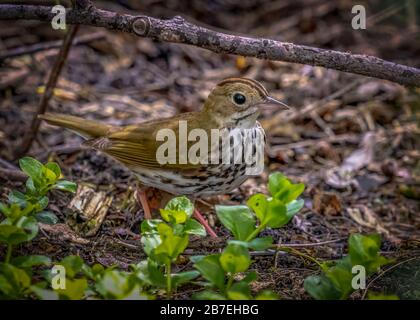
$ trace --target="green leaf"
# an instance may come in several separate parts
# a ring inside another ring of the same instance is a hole
[[[226,297],[220,294],[210,290],[206,290],[201,292],[200,292],[193,295],[193,299],[198,300],[226,300]]]
[[[250,209],[246,206],[221,206],[216,206],[216,211],[217,215],[221,222],[225,227],[231,231],[235,238],[235,239],[245,241],[251,234],[255,229],[255,219]]]
[[[286,204],[296,199],[303,192],[305,187],[302,183],[298,184],[294,184],[289,181],[285,176],[278,172],[269,175],[269,181],[268,188],[272,196],[276,199],[281,201]]]
[[[268,203],[267,198],[265,195],[261,194],[255,194],[250,198],[248,199],[247,204],[255,213],[257,217],[260,221],[263,221],[267,211],[268,207]]]
[[[261,223],[269,227],[274,228],[279,228],[287,224],[291,219],[292,218],[287,215],[287,209],[283,202],[273,198],[268,203],[268,209],[266,215]]]
[[[37,223],[35,219],[31,217],[21,217],[16,224],[17,225],[0,224],[0,242],[9,243],[7,244],[16,245],[28,241],[32,240],[37,234],[39,229]]]
[[[186,197],[184,196],[179,196],[181,197],[176,197],[171,199],[166,205],[164,209],[166,210],[175,211],[182,211],[186,213],[186,214],[189,218],[192,216],[194,209],[193,203]]]
[[[134,267],[134,274],[137,278],[143,285],[147,285],[160,288],[166,288],[166,276],[163,272],[161,267],[155,262],[149,258],[147,260],[143,260]]]
[[[157,233],[157,227],[161,222],[162,224],[162,220],[158,219],[145,219],[141,224],[141,232],[142,234],[147,233]]]
[[[151,252],[151,257],[155,260],[161,263],[166,264],[170,263],[176,259],[185,249],[188,245],[189,240],[188,235],[182,236],[178,236],[174,235],[173,229],[169,226],[164,223],[162,223],[157,226],[158,232],[160,236],[162,242]]]
[[[205,237],[207,234],[205,228],[199,222],[194,219],[191,218],[186,221],[183,231],[184,232],[188,234],[191,234],[200,236]]]
[[[304,204],[304,200],[300,199],[301,200],[294,200],[286,205],[286,215],[291,218],[295,215],[303,208]]]
[[[24,207],[27,205],[27,201],[25,195],[21,192],[17,191],[13,190],[15,191],[11,191],[8,196],[9,203],[15,203],[19,205],[20,207]],[[28,180],[30,180],[29,178]]]
[[[251,297],[251,291],[248,283],[243,281],[240,281],[235,283],[231,286],[227,292],[227,295],[230,300],[249,300]]]
[[[248,250],[245,246],[239,244],[233,243],[229,243],[227,247],[223,251],[220,257],[220,263],[223,269],[227,272],[234,274],[245,271],[248,269],[251,262],[250,256]]]
[[[36,220],[39,222],[52,225],[57,223],[59,219],[58,218],[54,213],[47,211],[43,211],[36,214],[35,215]]]
[[[366,272],[369,274],[377,271],[379,267],[386,264],[390,262],[389,260],[379,254],[380,249],[381,241],[380,235],[374,234],[366,236],[359,234],[352,234],[349,239],[349,253],[352,265],[362,265],[366,268]]]
[[[220,260],[220,254],[215,254],[202,257],[195,257],[195,262],[194,266],[200,273],[203,277],[220,290],[224,290],[225,284],[225,273],[221,265]]]
[[[0,292],[10,299],[16,299],[23,298],[26,290],[30,287],[31,280],[28,274],[23,270],[16,267],[11,264],[4,263],[0,263]]]
[[[77,184],[73,182],[65,180],[60,180],[55,183],[54,188],[59,190],[75,193],[77,189]]]
[[[346,257],[338,261],[336,265],[328,269],[324,274],[330,279],[334,286],[341,294],[340,298],[343,299],[347,298],[353,290],[352,285],[353,274],[352,273],[352,266],[349,258]]]
[[[40,197],[37,204],[38,204],[38,211],[40,211],[47,207],[49,202],[49,200],[47,196],[44,196]]]
[[[257,273],[254,271],[252,271],[248,273],[241,281],[243,281],[247,283],[250,283],[256,280],[257,280]]]
[[[261,251],[270,248],[273,242],[273,238],[270,236],[266,237],[256,238],[249,242],[248,247],[254,250]]]
[[[170,222],[176,224],[180,224],[184,223],[187,219],[188,217],[186,212],[184,211],[169,210],[165,209],[160,209],[160,213],[162,217],[165,221]]]
[[[263,291],[259,292],[255,298],[255,300],[278,300],[279,298],[279,296],[277,294],[270,290],[261,290]]]
[[[106,270],[101,278],[97,282],[95,286],[96,290],[106,299],[123,299],[127,297],[132,295],[133,291],[137,289],[137,284],[130,275],[130,273],[124,272],[117,270]]]
[[[88,283],[86,279],[67,279],[66,277],[66,288],[64,289],[56,289],[56,291],[59,295],[60,299],[71,300],[79,300],[83,298],[85,294],[85,292],[88,287]]]
[[[187,272],[182,272],[174,274],[171,275],[172,283],[173,287],[177,287],[194,279],[198,277],[201,274],[197,271],[185,271]]]
[[[55,180],[58,180],[61,176],[61,170],[58,164],[54,162],[49,162],[45,165],[45,169],[46,168],[53,172],[55,176]]]
[[[81,257],[73,255],[71,255],[66,257],[59,262],[59,265],[61,265],[65,268],[66,272],[66,276],[70,278],[74,278],[82,269],[84,263]]]
[[[48,257],[40,255],[30,255],[28,256],[20,256],[12,259],[11,262],[15,267],[22,269],[31,269],[32,267],[39,266],[46,266],[50,265],[51,261],[52,260]]]
[[[59,295],[56,291],[52,290],[45,289],[34,285],[30,287],[31,290],[39,299],[44,300],[59,300]]]
[[[0,203],[0,212],[2,212],[5,216],[9,216],[11,214],[11,210],[10,207],[1,202]]]
[[[316,275],[307,277],[304,281],[304,287],[307,292],[314,298],[318,300],[337,300],[341,298],[341,292],[335,288],[331,280],[323,274],[321,275]]]
[[[33,158],[29,157],[24,157],[19,160],[19,165],[22,171],[28,175],[33,180],[35,187],[39,188],[43,186],[42,173],[43,168],[44,166],[40,162]]]
[[[29,195],[36,195],[38,190],[37,189],[35,186],[33,179],[30,176],[26,181],[26,183],[25,184],[27,189],[26,192]]]

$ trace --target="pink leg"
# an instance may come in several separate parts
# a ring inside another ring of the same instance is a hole
[[[210,226],[206,220],[197,209],[195,209],[193,215],[193,217],[197,219],[204,227],[209,235],[214,238],[215,238],[219,237],[217,235]]]
[[[136,193],[136,198],[143,208],[144,212],[144,218],[147,219],[152,219],[152,216],[145,191],[138,189]]]

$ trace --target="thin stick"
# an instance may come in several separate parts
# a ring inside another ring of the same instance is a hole
[[[17,57],[23,55],[30,54],[38,52],[62,47],[64,41],[60,40],[55,41],[51,41],[40,43],[32,44],[34,45],[23,46],[0,52],[0,61],[9,58]],[[104,38],[105,34],[102,32],[95,32],[97,33],[87,34],[75,38],[72,45],[79,45],[87,43]]]
[[[45,91],[42,97],[37,111],[34,116],[31,125],[30,130],[25,136],[21,146],[16,155],[16,158],[18,158],[24,154],[30,149],[31,145],[37,134],[40,125],[40,121],[37,115],[44,114],[48,106],[48,103],[52,96],[55,87],[64,64],[66,60],[72,43],[76,33],[78,29],[78,25],[75,26],[71,26],[69,30],[64,39],[63,44],[59,52],[56,60],[52,69],[46,86]]]
[[[265,38],[258,38],[246,37],[220,32],[207,28],[201,27],[187,21],[179,16],[166,20],[159,19],[146,16],[136,16],[98,9],[89,0],[84,0],[74,9],[68,9],[66,15],[66,22],[70,24],[78,24],[94,26],[136,34],[141,37],[146,37],[166,42],[181,43],[195,46],[219,53],[233,54],[277,61],[281,61],[318,66],[361,75],[383,79],[413,87],[420,86],[420,69],[390,62],[373,56],[364,55],[293,44]],[[6,4],[0,6],[0,19],[16,20],[20,19],[45,21],[50,22],[54,15],[49,6],[22,5]]]

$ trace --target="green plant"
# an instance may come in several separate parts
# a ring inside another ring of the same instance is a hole
[[[376,234],[366,236],[358,234],[353,234],[349,237],[348,246],[349,254],[340,260],[329,262],[321,263],[322,274],[307,277],[304,282],[305,290],[314,298],[320,300],[329,300],[346,299],[355,290],[352,285],[352,281],[355,275],[353,272],[353,267],[358,266],[362,267],[366,274],[368,276],[378,271],[380,267],[391,262],[380,254],[381,237]]]
[[[52,189],[56,189],[73,192],[77,189],[75,184],[65,180],[61,180],[61,170],[57,164],[51,162],[44,165],[32,158],[26,157],[19,160],[20,168],[29,176],[26,182],[26,189],[24,193],[17,191],[11,191],[8,197],[9,204],[0,203],[0,211],[4,217],[0,224],[0,242],[7,246],[4,262],[0,263],[0,298],[20,298],[31,294],[32,279],[31,279],[34,267],[49,265],[51,260],[47,257],[34,255],[12,258],[13,247],[22,243],[30,241],[37,235],[39,230],[38,221],[49,223],[53,223],[57,221],[57,217],[53,214],[44,210],[48,204],[48,200],[47,193]]]
[[[171,297],[172,290],[182,284],[192,280],[200,274],[196,271],[189,271],[177,273],[172,273],[172,265],[188,246],[190,235],[205,236],[206,232],[202,225],[197,222],[192,216],[194,209],[193,205],[189,199],[183,196],[174,198],[160,211],[163,220],[159,219],[146,220],[141,224],[142,242],[145,252],[148,256],[147,260],[141,262],[132,268],[145,286],[160,288],[165,288],[168,298]]]
[[[231,231],[235,239],[239,241],[243,241],[249,248],[256,250],[263,250],[269,248],[272,244],[272,237],[256,238],[265,228],[279,228],[287,224],[300,210],[304,204],[303,199],[297,200],[304,189],[304,184],[294,184],[279,172],[269,175],[268,189],[271,195],[257,194],[253,195],[247,202],[247,206],[243,205],[235,206],[216,206],[216,212],[218,217],[224,226]],[[258,225],[255,223],[258,219]]]
[[[271,195],[256,194],[247,201],[247,205],[229,206],[216,206],[216,213],[221,222],[234,235],[234,240],[228,241],[228,245],[221,254],[215,254],[207,256],[197,256],[192,258],[194,266],[207,281],[206,286],[210,288],[196,295],[197,299],[252,299],[250,283],[256,280],[257,276],[256,272],[249,272],[240,281],[234,281],[242,273],[246,272],[251,264],[249,249],[256,250],[264,250],[270,248],[273,242],[272,237],[256,238],[265,228],[279,228],[288,223],[303,206],[304,202],[297,199],[304,189],[304,184],[294,184],[279,172],[269,175],[268,189]],[[255,299],[277,299],[276,295],[270,291],[264,291],[257,294]]]

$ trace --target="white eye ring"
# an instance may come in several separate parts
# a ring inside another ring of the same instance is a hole
[[[246,96],[239,92],[237,92],[232,95],[232,99],[235,104],[241,106],[245,104],[246,102]]]

